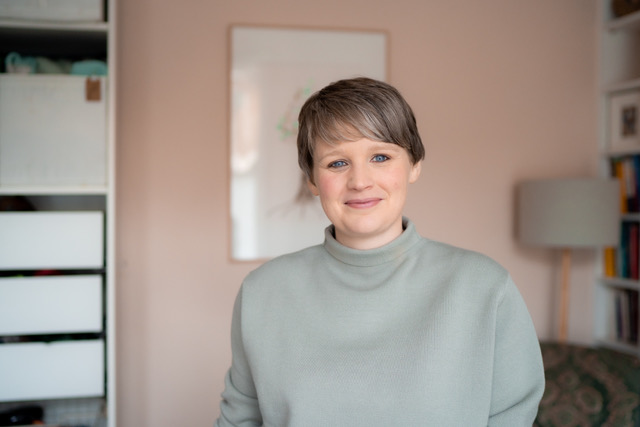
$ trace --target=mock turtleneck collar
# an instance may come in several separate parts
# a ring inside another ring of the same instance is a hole
[[[339,243],[334,236],[334,226],[330,225],[325,230],[325,235],[324,248],[335,258],[344,263],[355,266],[367,267],[379,265],[396,259],[404,254],[411,249],[411,247],[421,240],[421,236],[417,232],[413,223],[408,218],[403,217],[403,230],[402,234],[387,244],[378,248],[367,250],[361,250],[349,248]]]

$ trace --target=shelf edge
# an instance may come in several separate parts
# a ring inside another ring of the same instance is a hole
[[[604,286],[608,287],[617,288],[623,288],[633,290],[640,291],[640,281],[629,279],[622,278],[618,277],[601,277],[600,280]]]
[[[640,11],[637,11],[618,18],[615,18],[605,23],[605,28],[609,31],[616,31],[625,30],[640,29]]]
[[[10,186],[4,187],[0,186],[0,195],[105,195],[109,194],[108,188],[105,186],[79,187],[28,187]]]
[[[107,33],[109,26],[109,22],[68,22],[46,21],[16,20],[0,19],[0,29],[14,29],[37,30],[75,31],[83,31]]]
[[[640,78],[632,79],[614,83],[603,86],[602,91],[604,95],[636,89],[640,89]]]

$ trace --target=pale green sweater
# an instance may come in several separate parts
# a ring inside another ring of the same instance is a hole
[[[217,426],[299,426],[303,427],[364,426],[532,426],[544,388],[544,376],[539,343],[525,303],[507,272],[495,262],[483,255],[422,238],[405,218],[405,232],[386,246],[374,250],[362,251],[344,247],[333,238],[331,226],[327,229],[325,243],[269,261],[248,275],[237,297],[232,323],[232,365],[226,378]]]

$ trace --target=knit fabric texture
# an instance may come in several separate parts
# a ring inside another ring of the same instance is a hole
[[[544,374],[539,343],[526,305],[506,270],[484,255],[420,237],[411,221],[404,217],[404,233],[382,248],[364,251],[347,248],[335,240],[331,226],[325,230],[325,243],[271,260],[249,274],[238,292],[232,322],[232,364],[226,378],[217,426],[370,426],[532,426],[544,388]]]

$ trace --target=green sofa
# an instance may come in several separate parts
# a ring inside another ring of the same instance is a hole
[[[541,347],[545,369],[546,385],[544,395],[540,404],[537,418],[534,426],[542,427],[555,426],[571,427],[586,426],[640,427],[640,358],[603,348],[542,342]]]

